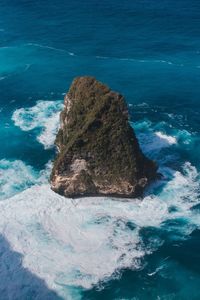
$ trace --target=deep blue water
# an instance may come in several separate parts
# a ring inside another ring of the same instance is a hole
[[[75,290],[72,299],[78,295],[83,299],[103,299],[107,300],[126,299],[152,300],[157,299],[200,299],[200,258],[199,205],[200,133],[200,2],[196,0],[144,0],[60,1],[0,0],[0,163],[0,197],[4,206],[8,198],[37,183],[41,184],[40,175],[48,161],[54,158],[55,152],[49,139],[55,135],[58,114],[62,107],[62,99],[74,77],[82,75],[91,75],[107,84],[113,89],[125,95],[130,114],[130,120],[136,130],[142,147],[147,154],[158,161],[161,170],[166,177],[164,182],[146,192],[167,203],[170,217],[162,220],[159,225],[139,226],[140,246],[147,252],[141,258],[139,268],[135,268],[131,262],[120,267],[120,263],[116,263],[117,267],[107,279],[100,277],[98,283],[94,281],[88,288],[78,284],[67,284],[64,289]],[[0,299],[44,299],[41,285],[35,295],[31,288],[23,289],[23,275],[16,297],[5,293],[8,273],[4,273],[4,264],[0,269],[1,277],[4,276],[4,284],[0,285]],[[70,299],[58,293],[60,287],[49,283],[45,270],[43,275],[34,274],[65,299]],[[15,249],[13,240],[10,235],[1,231],[16,252],[20,252],[20,247]],[[159,212],[153,212],[148,217],[153,220],[159,217]],[[5,250],[0,243],[0,252]],[[20,225],[17,229],[19,237]],[[21,249],[22,261],[24,253]],[[88,274],[88,282],[92,275]],[[34,272],[30,265],[30,272]],[[15,284],[9,288],[14,289]]]

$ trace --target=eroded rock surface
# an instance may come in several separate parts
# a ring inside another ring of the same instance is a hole
[[[133,197],[140,196],[148,183],[156,177],[157,166],[154,162],[145,157],[140,148],[134,132],[128,121],[128,110],[123,96],[111,90],[106,86],[92,77],[79,77],[74,80],[64,100],[65,107],[61,114],[61,125],[55,142],[59,150],[51,175],[51,186],[54,191],[67,197],[74,197],[90,195],[110,195],[124,197]]]

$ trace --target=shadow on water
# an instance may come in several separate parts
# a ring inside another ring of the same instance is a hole
[[[23,267],[22,262],[22,255],[12,250],[7,240],[1,235],[0,238],[0,299],[3,300],[63,300],[57,293],[49,289],[43,280],[39,278]]]

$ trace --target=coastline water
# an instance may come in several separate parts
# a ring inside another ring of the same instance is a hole
[[[50,1],[46,4],[42,1],[11,1],[1,1],[0,22],[0,143],[0,253],[1,257],[0,270],[1,277],[0,290],[0,299],[96,299],[137,299],[141,300],[170,299],[199,299],[200,269],[199,261],[200,239],[199,227],[200,223],[199,213],[200,123],[200,59],[199,24],[200,4],[196,1],[144,1],[88,1],[71,3]],[[59,124],[59,114],[62,108],[64,96],[73,78],[80,75],[91,75],[108,84],[113,89],[125,95],[130,113],[130,119],[143,150],[149,157],[157,161],[163,178],[148,188],[143,201],[126,199],[98,198],[66,199],[52,192],[48,182],[52,160],[55,154],[53,143]]]

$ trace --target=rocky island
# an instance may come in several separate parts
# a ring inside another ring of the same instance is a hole
[[[134,197],[141,196],[145,188],[149,182],[156,178],[157,166],[155,162],[147,158],[142,152],[134,132],[128,121],[128,111],[124,97],[114,91],[94,78],[85,76],[76,78],[73,82],[64,100],[64,109],[61,113],[60,118],[60,128],[56,138],[55,144],[57,145],[59,152],[55,161],[51,175],[51,188],[56,192],[67,197],[91,196],[98,195],[125,197]]]

